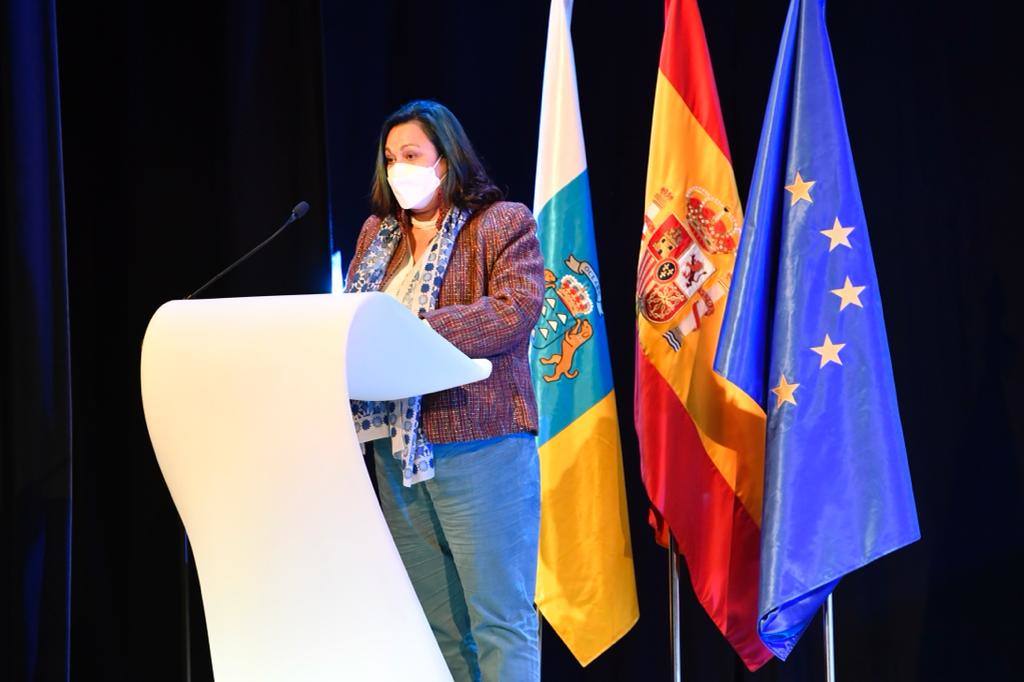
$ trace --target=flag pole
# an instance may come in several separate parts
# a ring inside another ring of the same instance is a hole
[[[674,538],[669,532],[669,545],[668,549],[669,569],[670,617],[670,640],[673,676],[673,682],[682,682],[681,667],[680,624],[679,576],[678,549]]]
[[[825,649],[825,676],[826,682],[835,682],[836,677],[835,672],[834,620],[833,615],[833,596],[830,592],[823,607],[823,626]]]
[[[542,644],[543,638],[543,631],[544,619],[540,612],[539,607],[535,605],[535,609],[537,614],[537,640],[538,662],[538,666],[540,667],[542,663],[542,656],[543,648]]]

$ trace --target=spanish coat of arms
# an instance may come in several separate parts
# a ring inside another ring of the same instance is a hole
[[[650,322],[661,325],[671,322],[682,310],[687,309],[680,321],[664,334],[666,340],[677,352],[682,338],[699,327],[701,318],[714,314],[716,302],[724,298],[732,272],[713,277],[717,271],[711,255],[734,253],[738,245],[740,227],[734,213],[722,202],[701,186],[693,186],[685,194],[685,217],[682,221],[672,212],[662,215],[674,196],[668,188],[662,188],[647,207],[644,218],[644,241],[638,266],[637,307],[640,314]]]

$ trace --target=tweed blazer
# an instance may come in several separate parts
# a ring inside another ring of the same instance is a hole
[[[537,411],[528,356],[531,331],[540,317],[544,287],[543,264],[533,215],[522,203],[498,202],[478,212],[465,223],[456,238],[440,290],[436,308],[422,315],[434,330],[471,358],[489,358],[493,368],[489,379],[423,396],[421,422],[428,442],[447,443],[488,438],[518,432],[537,432]],[[379,231],[381,219],[372,215],[363,224],[349,272],[356,272],[363,255]],[[380,287],[383,291],[408,255],[411,241],[406,234],[396,248]]]

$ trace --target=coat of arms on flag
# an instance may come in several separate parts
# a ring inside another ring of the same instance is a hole
[[[740,226],[735,215],[725,204],[701,186],[694,186],[687,191],[684,198],[685,213],[682,221],[671,208],[675,194],[667,188],[662,188],[648,205],[644,217],[643,244],[638,267],[637,309],[648,321],[658,325],[670,322],[686,307],[686,312],[678,324],[665,332],[664,338],[676,352],[682,338],[699,327],[701,318],[713,314],[719,301],[724,301],[732,272],[723,272],[716,278],[717,269],[711,257],[715,254],[733,254],[737,248]]]
[[[574,380],[581,372],[573,363],[577,350],[593,336],[593,323],[587,318],[595,312],[601,314],[601,299],[599,283],[595,269],[587,262],[579,260],[570,254],[563,262],[566,272],[560,276],[550,269],[545,269],[545,292],[543,310],[532,337],[532,344],[542,365],[552,366],[552,371],[541,376],[548,383],[563,379]]]

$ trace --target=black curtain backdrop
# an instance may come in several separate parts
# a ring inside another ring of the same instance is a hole
[[[327,231],[319,10],[315,1],[256,2],[240,1],[221,3],[58,3],[67,190],[75,421],[74,521],[72,612],[72,676],[82,680],[184,680],[180,524],[149,443],[140,400],[139,367],[141,343],[148,320],[162,302],[186,295],[276,229],[301,198],[311,202],[311,211],[262,252],[203,293],[210,297],[324,292],[329,287],[329,235]],[[192,577],[193,680],[211,679],[200,598]]]
[[[67,270],[55,12],[53,0],[13,0],[0,2],[0,287],[0,316],[4,329],[0,342],[0,501],[3,512],[3,593],[5,625],[0,652],[0,668],[9,680],[64,680],[68,673],[68,607],[71,529],[71,400]]]
[[[207,292],[210,297],[326,291],[330,234],[348,262],[366,207],[374,145],[383,116],[408,99],[432,96],[458,114],[496,179],[515,201],[531,202],[548,3],[381,0],[363,3],[233,0],[216,3],[56,3],[57,41],[53,42],[51,3],[0,2],[0,142],[4,267],[0,296],[3,315],[2,497],[6,546],[12,550],[5,574],[10,679],[63,679],[68,645],[73,679],[184,679],[180,524],[156,464],[144,425],[138,385],[140,344],[148,319],[162,302],[185,295],[274,229],[300,198],[313,204],[309,214],[266,250]],[[1019,186],[1014,23],[996,2],[866,2],[829,4],[829,27],[880,280],[923,540],[845,579],[836,592],[839,676],[844,680],[1012,679],[1024,561],[1022,434],[1024,312],[1020,303],[1015,189]],[[669,676],[665,553],[651,541],[632,425],[633,298],[653,95],[662,29],[662,2],[578,1],[572,26],[619,409],[641,611],[640,624],[591,666],[581,670],[549,629],[543,642],[546,680],[663,680]],[[701,4],[741,195],[747,190],[787,2],[723,0]],[[683,609],[684,680],[822,680],[821,627],[815,622],[788,662],[747,673],[692,596],[684,574]],[[211,679],[199,595],[192,577],[192,680]],[[58,119],[63,125],[71,363],[68,354]],[[67,597],[70,438],[74,446],[71,596]],[[53,70],[58,45],[61,119]]]

